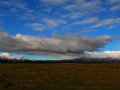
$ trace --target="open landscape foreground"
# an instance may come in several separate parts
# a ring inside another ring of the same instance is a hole
[[[30,63],[23,64],[25,63],[1,63],[0,66],[0,90],[120,90],[120,64],[104,64],[106,63],[100,64],[90,64],[70,63],[48,63],[44,64]]]

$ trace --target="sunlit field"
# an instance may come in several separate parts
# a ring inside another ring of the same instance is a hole
[[[90,64],[68,63],[64,63],[46,64],[32,64],[26,63],[28,64],[20,63],[13,63],[9,64],[5,63],[1,63],[3,64],[0,64],[0,90],[120,90],[120,64]]]

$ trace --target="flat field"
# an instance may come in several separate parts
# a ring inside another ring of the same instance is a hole
[[[89,64],[71,63],[61,63],[39,64],[25,63],[27,64],[21,63],[1,63],[0,66],[0,90],[120,90],[120,64]]]

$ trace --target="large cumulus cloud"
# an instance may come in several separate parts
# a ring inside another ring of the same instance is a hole
[[[94,51],[102,47],[104,47],[104,46],[107,42],[111,40],[111,37],[107,36],[103,36],[94,38],[93,37],[78,35],[67,35],[56,37],[46,38],[48,37],[37,37],[24,35],[18,34],[16,36],[12,36],[6,33],[2,32],[0,32],[0,49],[4,51],[19,51],[28,52],[32,51],[53,53],[59,53],[66,54],[71,53],[76,54],[86,51]]]

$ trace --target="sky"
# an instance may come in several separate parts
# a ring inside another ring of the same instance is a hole
[[[120,30],[119,32],[120,24],[120,0],[0,0],[0,50],[3,51],[15,52],[27,54],[43,55],[53,56],[68,57],[72,56],[73,57],[80,56],[80,54],[86,51],[94,52],[95,51],[120,51]]]

